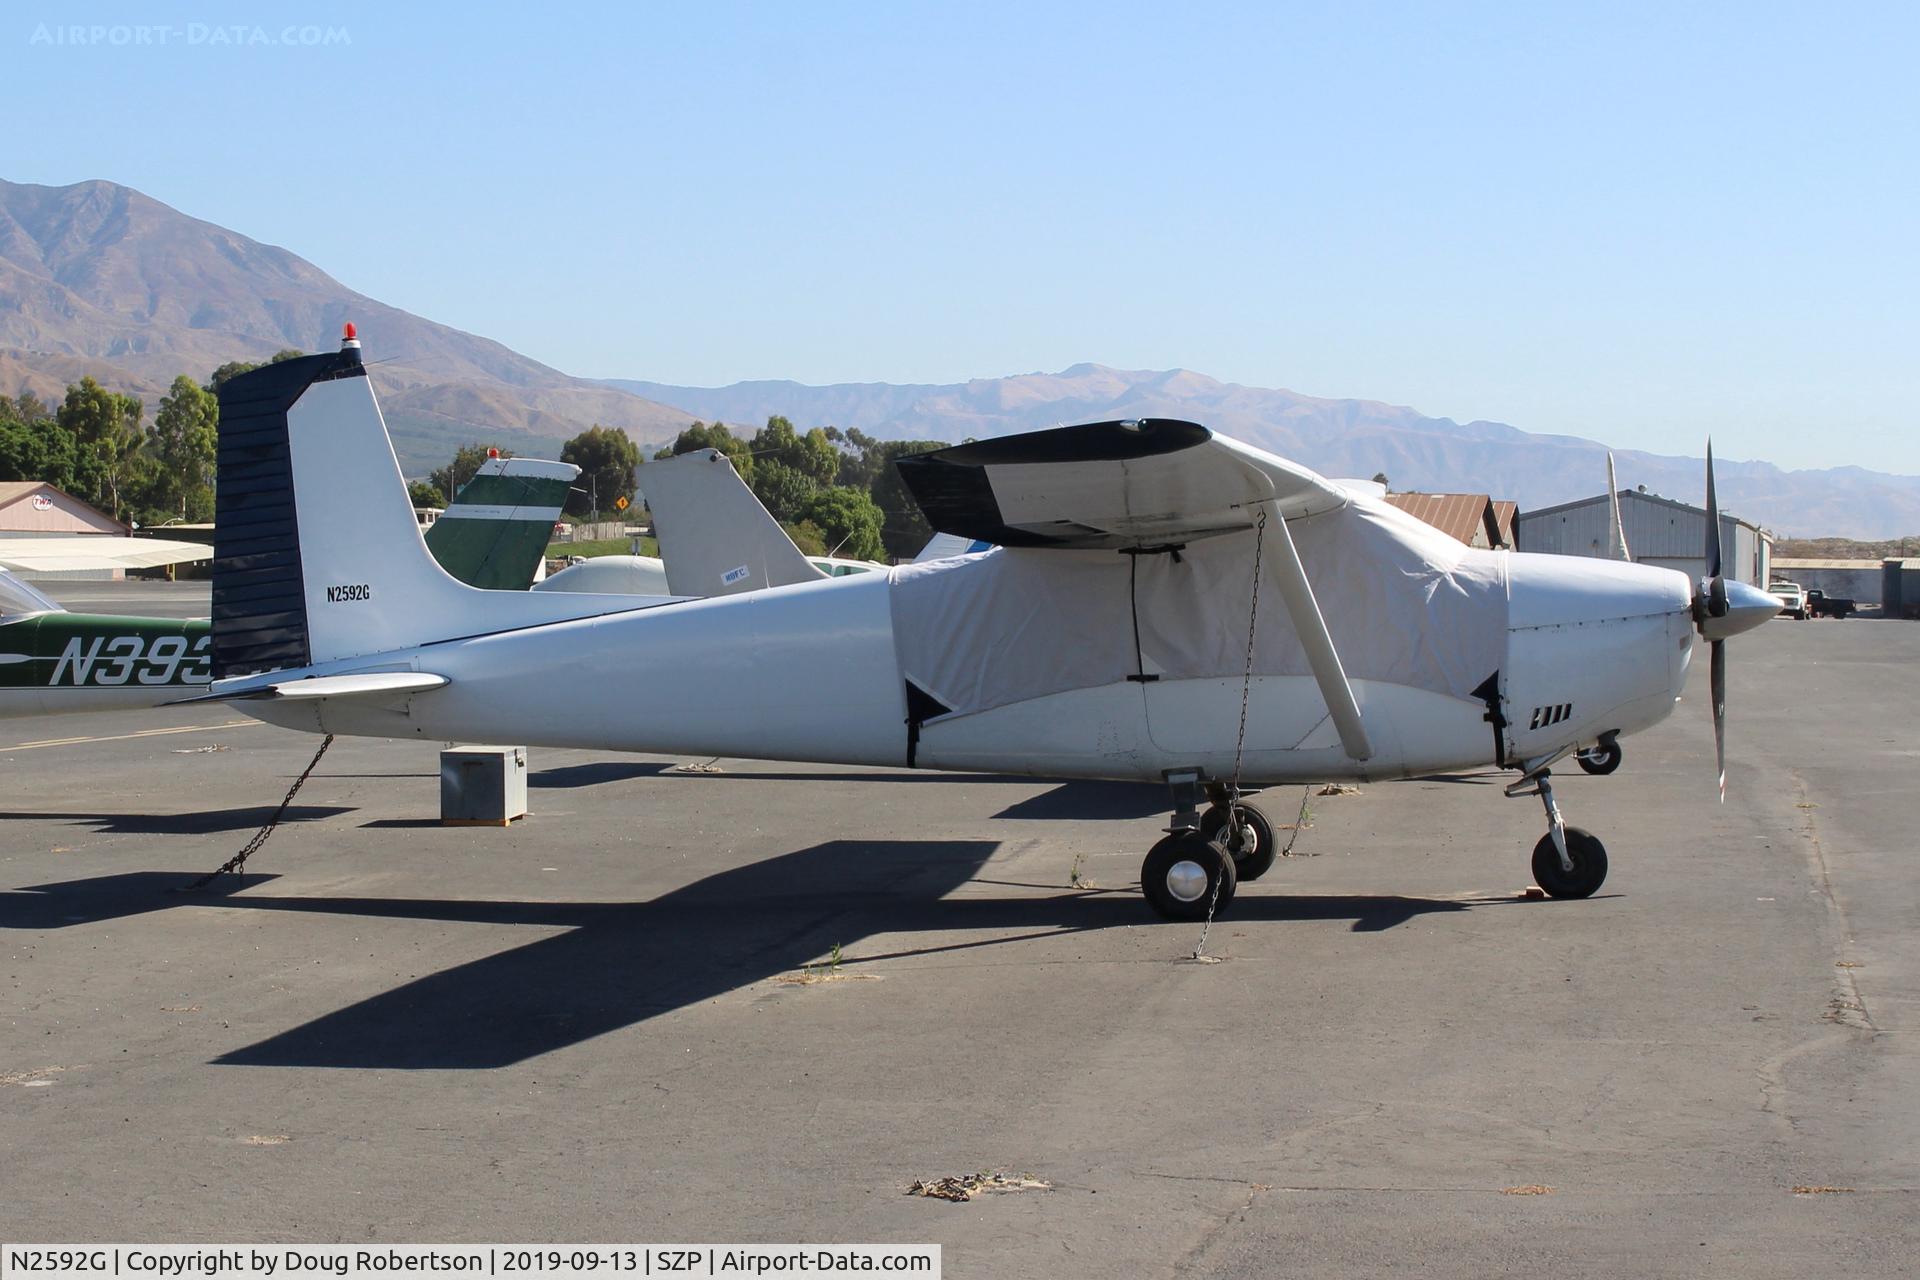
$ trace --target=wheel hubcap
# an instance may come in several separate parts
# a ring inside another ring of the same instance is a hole
[[[1197,862],[1190,860],[1180,860],[1170,867],[1166,876],[1167,889],[1171,896],[1182,903],[1191,903],[1199,900],[1206,892],[1208,884],[1208,872]]]

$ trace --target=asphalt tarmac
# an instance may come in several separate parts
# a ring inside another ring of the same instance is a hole
[[[742,762],[534,751],[530,817],[506,830],[439,828],[435,749],[345,738],[334,745],[242,882],[201,896],[168,892],[224,861],[255,832],[319,743],[218,707],[0,723],[0,1237],[15,1241],[939,1241],[948,1276],[1886,1276],[1910,1273],[1920,1241],[1920,875],[1914,866],[1918,625],[1854,620],[1773,624],[1732,644],[1728,803],[1717,803],[1702,661],[1686,701],[1606,778],[1555,774],[1563,809],[1608,844],[1612,877],[1588,902],[1524,901],[1539,803],[1501,796],[1502,776],[1418,780],[1312,796],[1291,857],[1241,893],[1193,963],[1199,926],[1158,923],[1138,897],[1138,862],[1164,822],[1157,789]],[[56,595],[100,611],[205,613],[205,586],[75,584]],[[955,1203],[906,1194],[911,1182],[987,1170],[1048,1183]],[[1303,797],[1294,789],[1262,797],[1276,822],[1292,821]],[[637,654],[633,679],[673,679]]]

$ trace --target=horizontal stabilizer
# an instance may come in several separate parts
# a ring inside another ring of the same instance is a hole
[[[218,682],[209,693],[182,702],[282,699],[297,700],[375,696],[422,692],[444,687],[451,682],[447,677],[431,673],[388,671],[305,677],[277,680],[250,677]]]

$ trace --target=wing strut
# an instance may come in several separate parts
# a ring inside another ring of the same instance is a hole
[[[1274,522],[1278,527],[1278,584],[1288,612],[1347,754],[1356,761],[1366,761],[1373,753],[1355,696],[1324,620],[1283,515]]]

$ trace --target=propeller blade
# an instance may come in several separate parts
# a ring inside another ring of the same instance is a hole
[[[1713,641],[1710,645],[1710,683],[1720,800],[1724,805],[1726,789],[1725,732],[1726,680],[1725,641]]]
[[[1625,536],[1620,502],[1617,487],[1613,453],[1609,450],[1607,454],[1607,471],[1610,521],[1609,538],[1609,557],[1631,562],[1633,558]]]
[[[1715,479],[1710,438],[1707,444],[1706,469],[1706,504],[1707,522],[1705,548],[1706,578],[1718,579],[1722,572],[1722,558],[1720,517],[1717,502]]]

